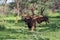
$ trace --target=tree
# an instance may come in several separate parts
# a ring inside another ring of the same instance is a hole
[[[18,23],[19,11],[20,10],[19,7],[19,0],[16,0],[16,8],[17,10],[16,19],[15,23]]]
[[[3,20],[2,18],[3,25],[5,21],[4,19],[5,15],[5,13],[4,15],[5,11],[5,9],[4,11],[6,4],[7,0],[4,0],[4,3],[2,4],[3,6],[2,5],[3,11],[2,16]]]

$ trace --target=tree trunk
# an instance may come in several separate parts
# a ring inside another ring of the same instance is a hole
[[[31,9],[32,15],[36,15],[34,13],[34,9],[33,8]]]
[[[5,21],[4,16],[5,18],[5,14],[4,14],[6,9],[4,8],[6,8],[6,4],[7,0],[5,0],[5,5],[4,3],[2,9],[3,7],[2,19],[2,21],[3,25]]]
[[[2,17],[2,22],[4,25],[4,6],[1,8],[3,8]]]
[[[41,15],[45,15],[42,13],[44,13],[45,7],[42,7],[41,10]]]
[[[16,0],[17,12],[16,19],[15,23],[18,23],[19,11],[19,0]]]
[[[35,8],[34,4],[35,6],[34,2],[31,7],[31,11],[33,16],[35,15],[34,10],[35,12]]]

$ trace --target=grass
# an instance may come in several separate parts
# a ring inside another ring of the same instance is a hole
[[[49,13],[45,15],[48,15],[50,17],[54,17],[58,18],[59,17],[60,19],[60,13],[55,13],[57,12],[53,13],[50,13],[49,15]]]
[[[18,25],[17,23],[16,25],[14,20],[10,20],[9,18],[9,20],[5,20],[4,26],[0,20],[0,40],[10,40],[8,39],[17,40],[60,40],[60,18],[48,18],[50,19],[50,23],[46,25],[45,22],[41,23],[42,24],[37,24],[37,30],[33,32],[30,32],[28,29],[26,24],[21,20],[19,20]]]

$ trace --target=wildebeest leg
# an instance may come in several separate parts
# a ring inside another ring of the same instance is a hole
[[[46,24],[47,26],[47,21]]]
[[[30,31],[32,27],[29,23],[28,26],[28,27]]]
[[[32,31],[35,31],[36,29],[36,23],[33,23],[32,27]]]
[[[45,21],[46,22],[46,26],[49,22],[49,20]]]
[[[36,31],[36,22],[34,25],[34,31]]]

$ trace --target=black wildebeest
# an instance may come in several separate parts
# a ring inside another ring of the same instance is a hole
[[[44,21],[47,23],[49,23],[49,21],[48,17],[40,15],[41,16],[35,16],[37,15],[31,16],[30,16],[26,14],[25,13],[22,17],[23,21],[25,21],[30,31],[31,30],[36,30],[36,23],[42,23]]]

